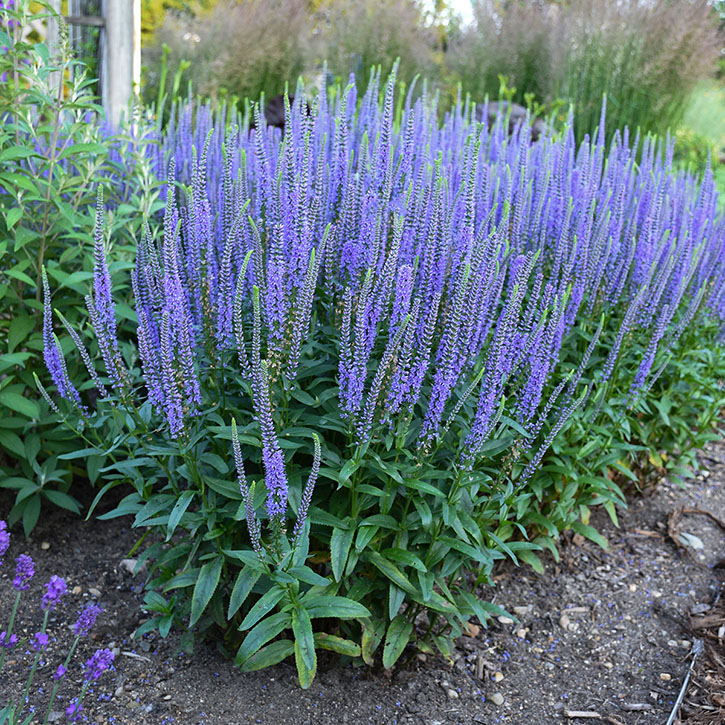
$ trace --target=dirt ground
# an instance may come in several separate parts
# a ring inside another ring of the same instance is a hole
[[[198,648],[192,658],[177,652],[178,635],[172,632],[166,641],[152,635],[132,642],[131,633],[145,617],[140,609],[142,583],[121,564],[138,537],[125,520],[83,522],[57,509],[45,514],[28,542],[17,527],[0,573],[0,629],[12,607],[14,558],[24,552],[36,561],[36,575],[14,631],[31,635],[38,629],[43,585],[53,573],[66,577],[71,591],[50,620],[51,644],[29,702],[44,714],[53,673],[67,651],[72,635],[68,628],[83,605],[96,598],[104,609],[92,636],[82,642],[62,688],[50,721],[64,721],[64,708],[81,687],[81,664],[98,647],[110,647],[116,654],[113,670],[104,674],[83,702],[85,723],[177,725],[394,723],[422,725],[475,724],[547,725],[558,722],[638,725],[666,723],[688,671],[696,636],[705,643],[705,651],[696,660],[676,723],[725,724],[725,609],[720,597],[725,586],[725,532],[703,510],[725,521],[725,444],[706,448],[701,457],[706,470],[683,489],[665,481],[650,495],[632,499],[629,510],[620,511],[619,529],[600,511],[591,520],[607,538],[611,548],[604,550],[578,536],[562,538],[560,563],[545,557],[545,574],[504,564],[496,571],[494,587],[485,587],[480,594],[516,615],[516,621],[494,621],[488,630],[473,630],[457,642],[454,664],[419,654],[408,668],[389,673],[342,665],[333,657],[321,659],[317,678],[308,691],[299,690],[293,662],[252,674],[241,674],[210,645]],[[30,658],[22,647],[11,654],[0,677],[0,700],[21,694]],[[13,498],[0,491],[0,518],[5,518]],[[681,549],[672,540],[684,534],[690,546]]]

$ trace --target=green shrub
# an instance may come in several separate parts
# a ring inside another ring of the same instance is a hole
[[[0,294],[0,336],[3,348],[0,357],[0,486],[18,491],[16,502],[8,517],[11,525],[21,517],[27,534],[32,531],[44,501],[78,511],[78,505],[70,492],[73,473],[69,465],[58,460],[58,455],[74,446],[69,436],[46,419],[38,406],[33,373],[42,371],[42,294],[41,273],[44,266],[55,287],[54,304],[72,322],[82,319],[83,299],[93,275],[93,210],[98,188],[103,188],[114,210],[109,222],[118,258],[113,271],[123,269],[131,255],[140,221],[136,212],[145,206],[140,197],[150,193],[155,182],[141,171],[148,168],[143,141],[132,136],[105,133],[96,120],[101,111],[88,91],[91,80],[85,75],[83,66],[70,58],[65,36],[60,57],[51,57],[46,44],[23,42],[18,24],[43,19],[47,13],[30,14],[24,1],[16,11],[4,10],[5,27],[0,27],[0,45],[10,49],[0,56],[0,75],[7,79],[0,86],[0,248],[2,255]],[[134,182],[130,177],[136,165],[140,174]],[[134,317],[127,306],[126,321]]]

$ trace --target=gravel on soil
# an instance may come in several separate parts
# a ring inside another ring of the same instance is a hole
[[[82,664],[96,648],[107,647],[117,653],[112,670],[103,674],[85,697],[82,723],[178,725],[394,723],[402,725],[496,724],[527,725],[602,722],[618,725],[663,725],[670,715],[690,666],[690,654],[696,635],[706,640],[706,652],[697,660],[676,723],[723,724],[725,669],[725,594],[725,534],[710,516],[676,512],[684,508],[705,510],[725,521],[725,445],[711,445],[702,453],[703,471],[683,488],[664,480],[650,495],[633,498],[628,509],[619,511],[619,527],[614,526],[603,511],[594,512],[591,522],[610,542],[607,551],[575,534],[561,537],[559,563],[546,554],[544,574],[505,563],[495,571],[494,586],[480,589],[481,597],[504,607],[513,616],[494,619],[487,630],[474,625],[457,641],[453,661],[417,654],[407,667],[389,672],[341,664],[335,657],[321,655],[317,678],[307,692],[298,687],[294,664],[286,662],[267,670],[242,675],[210,643],[198,646],[192,657],[178,652],[179,633],[172,632],[166,640],[152,634],[132,641],[133,630],[147,617],[141,611],[143,576],[134,577],[128,555],[139,536],[125,519],[83,522],[61,509],[46,512],[28,541],[17,526],[0,572],[0,625],[3,629],[15,595],[11,585],[15,556],[30,553],[36,564],[36,574],[19,613],[15,632],[31,637],[42,621],[39,605],[44,585],[53,573],[67,578],[70,593],[49,620],[50,645],[37,674],[28,704],[44,715],[55,669],[65,656],[73,636],[69,629],[83,605],[95,600],[105,609],[91,635],[82,641],[60,690],[51,721],[65,722],[64,709],[82,685]],[[0,699],[20,696],[32,655],[22,646],[9,655],[0,678]],[[5,518],[13,501],[8,492],[0,492],[0,518]],[[677,543],[671,539],[673,514],[679,536]]]

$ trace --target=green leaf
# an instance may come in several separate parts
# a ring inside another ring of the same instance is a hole
[[[331,560],[332,569],[335,580],[339,582],[342,578],[350,547],[352,543],[355,531],[351,529],[344,530],[344,529],[335,528],[332,533],[330,544]]]
[[[371,616],[369,610],[363,605],[346,597],[325,595],[313,595],[311,596],[306,596],[301,600],[311,618],[325,618],[352,619]]]
[[[249,658],[241,667],[242,672],[249,672],[267,668],[277,664],[285,659],[295,651],[294,643],[286,639],[276,641],[263,648]]]
[[[308,689],[311,685],[316,674],[316,669],[317,663],[314,648],[314,642],[312,651],[314,656],[313,667],[309,667],[303,655],[302,647],[298,641],[295,641],[294,648],[295,660],[297,668],[299,682],[302,689]]]
[[[535,554],[531,551],[521,550],[518,555],[520,560],[528,564],[538,573],[543,574],[545,570],[540,558]]]
[[[8,430],[0,429],[0,445],[10,452],[23,459],[26,458],[25,448],[23,443],[19,436],[13,432]]]
[[[298,580],[314,586],[326,587],[330,584],[330,580],[318,574],[307,566],[299,566],[297,567],[291,567],[288,571],[288,573]]]
[[[361,620],[362,629],[361,648],[361,654],[364,662],[370,666],[374,664],[374,653],[380,640],[376,635],[376,627],[374,622],[370,618]]]
[[[579,521],[571,523],[571,529],[582,536],[589,539],[603,548],[608,550],[609,546],[607,539],[594,528]]]
[[[361,646],[351,640],[346,639],[325,633],[315,633],[314,636],[315,643],[318,648],[335,652],[339,654],[351,657],[357,657],[361,656]]]
[[[376,526],[396,530],[400,528],[400,524],[396,519],[389,515],[383,514],[377,514],[366,518],[360,522],[359,527],[368,526]]]
[[[382,551],[381,554],[387,558],[407,566],[411,566],[418,571],[422,572],[426,572],[427,570],[426,566],[420,558],[408,551],[400,548],[390,548]]]
[[[84,154],[105,156],[107,152],[105,145],[98,143],[85,142],[87,143],[75,143],[64,148],[57,158],[60,161],[73,155]]]
[[[261,575],[261,570],[253,568],[249,566],[245,566],[239,573],[231,593],[228,607],[227,618],[230,620],[243,604]]]
[[[309,519],[311,523],[324,525],[329,527],[333,527],[343,529],[349,529],[350,525],[349,522],[344,521],[329,513],[317,507],[310,507]]]
[[[35,283],[25,272],[18,268],[19,265],[17,265],[11,269],[5,270],[5,274],[31,287],[34,287]]]
[[[81,509],[80,503],[74,498],[68,494],[57,490],[42,488],[42,494],[43,496],[57,506],[73,512],[77,514],[80,513]]]
[[[389,585],[388,604],[388,615],[391,620],[395,618],[399,612],[405,598],[405,592],[390,581]]]
[[[316,661],[315,646],[310,615],[303,606],[298,604],[292,611],[292,627],[295,638],[295,642],[300,654],[302,660],[308,670],[316,670]]]
[[[175,529],[194,497],[196,491],[190,490],[185,490],[178,499],[171,512],[168,519],[166,537],[166,541],[169,541]]]
[[[5,220],[8,230],[12,228],[22,216],[24,210],[20,207],[16,207],[9,210],[5,216]]]
[[[39,518],[41,507],[40,496],[36,494],[28,498],[24,501],[23,512],[22,516],[23,526],[26,537],[30,535],[36,524]]]
[[[443,492],[431,484],[418,480],[404,480],[403,485],[419,493],[427,493],[440,498],[446,496]]]
[[[222,551],[227,557],[235,559],[245,564],[261,571],[264,565],[260,561],[258,554],[251,550],[238,550],[222,549]]]
[[[5,390],[0,393],[0,403],[10,409],[32,419],[38,419],[40,415],[37,403],[15,392]]]
[[[379,552],[371,551],[366,554],[368,561],[377,568],[389,579],[400,588],[410,593],[416,593],[416,589],[407,577],[402,573],[398,567],[383,556]]]
[[[400,657],[409,641],[413,630],[413,624],[406,619],[403,615],[397,615],[390,624],[387,631],[385,641],[383,652],[383,666],[387,669],[391,668]]]
[[[239,627],[239,630],[249,629],[272,610],[285,594],[285,590],[278,586],[274,586],[262,596],[249,611]]]
[[[204,564],[201,569],[192,597],[190,621],[190,628],[199,620],[216,589],[219,583],[224,557],[219,554],[215,559]]]
[[[243,665],[252,657],[268,642],[275,637],[285,629],[289,627],[291,623],[291,616],[289,612],[279,612],[263,619],[255,625],[248,633],[244,639],[237,652],[234,663],[238,666]]]
[[[13,145],[0,151],[0,163],[4,163],[8,161],[12,161],[20,159],[25,159],[40,156],[37,152],[25,146],[19,145]]]
[[[199,576],[200,571],[200,567],[183,571],[175,575],[165,583],[162,590],[164,593],[176,589],[189,587],[195,584]]]

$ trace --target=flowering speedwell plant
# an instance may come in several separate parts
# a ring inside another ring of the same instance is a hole
[[[510,138],[502,125],[477,124],[474,106],[461,103],[438,125],[433,98],[397,99],[393,75],[382,92],[376,75],[362,99],[353,83],[331,99],[321,94],[307,115],[299,88],[283,133],[267,128],[257,107],[251,132],[248,118],[181,106],[153,152],[156,173],[169,175],[163,221],[151,218],[131,275],[138,326],[133,344],[118,335],[99,204],[93,290],[86,301],[102,367],[71,331],[90,376],[83,386],[70,379],[53,326],[49,286],[45,291],[45,358],[63,404],[41,389],[49,405],[84,438],[86,447],[65,457],[107,456],[108,489],[127,480],[134,488],[108,516],[134,514],[135,525],[161,527],[165,540],[143,553],[157,561],[145,604],[163,635],[175,621],[193,629],[221,628],[241,667],[257,669],[294,654],[303,686],[313,679],[320,646],[371,662],[381,643],[383,665],[392,666],[409,642],[442,650],[472,615],[484,622],[497,608],[473,597],[463,572],[487,581],[497,558],[538,562],[533,551],[552,543],[534,529],[575,525],[588,536],[585,503],[620,503],[622,493],[609,479],[567,488],[566,469],[553,472],[545,460],[572,423],[612,413],[624,420],[647,403],[649,389],[682,349],[685,331],[713,329],[716,341],[725,318],[725,226],[710,173],[701,184],[670,169],[672,148],[617,132],[609,150],[604,148],[604,114],[595,136],[576,149],[571,131],[532,144],[525,124]]]
[[[26,640],[34,655],[22,696],[18,704],[0,702],[0,722],[9,725],[27,725],[37,717],[31,706],[29,714],[23,719],[23,714],[28,704],[31,691],[42,657],[46,657],[49,640],[47,629],[49,615],[60,603],[67,590],[65,579],[53,574],[45,586],[40,605],[44,615],[40,630]],[[0,632],[0,672],[4,666],[6,652],[15,648],[23,642],[13,631],[22,593],[28,589],[35,573],[31,556],[20,554],[16,560],[16,567],[12,585],[17,593],[5,631]],[[63,664],[59,665],[52,676],[53,686],[43,724],[47,723],[61,683],[81,637],[87,636],[101,610],[98,605],[91,605],[83,609],[73,627],[75,638]],[[84,682],[80,693],[67,708],[66,714],[70,722],[79,719],[82,708],[81,703],[90,684],[100,676],[113,662],[114,653],[107,649],[100,649],[90,658],[84,668]],[[0,558],[9,548],[9,535],[6,522],[0,519]]]

